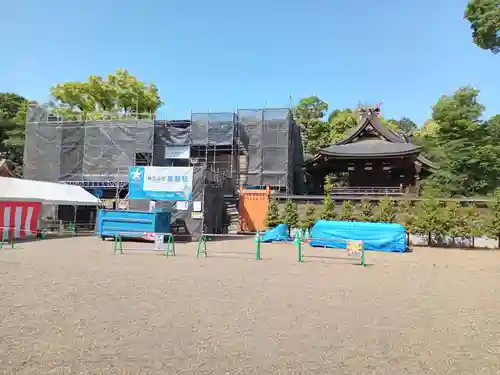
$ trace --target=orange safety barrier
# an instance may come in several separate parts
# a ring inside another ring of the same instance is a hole
[[[239,202],[240,212],[240,226],[242,232],[254,232],[266,229],[264,222],[268,210],[270,195],[270,189],[268,185],[265,190],[249,189],[240,188],[240,197]]]

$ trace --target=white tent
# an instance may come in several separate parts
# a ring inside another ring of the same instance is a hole
[[[100,205],[100,200],[82,188],[78,186],[63,184],[13,178],[5,177],[0,177],[0,201],[11,201],[40,202],[46,204],[79,206],[84,205]]]

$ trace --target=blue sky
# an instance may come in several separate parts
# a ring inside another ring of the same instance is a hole
[[[0,24],[3,37],[0,64],[0,91],[12,91],[41,102],[48,101],[50,86],[64,81],[85,80],[88,75],[105,75],[119,67],[126,68],[140,79],[157,84],[165,104],[159,117],[171,119],[189,118],[190,111],[228,112],[241,108],[290,106],[290,95],[295,104],[302,96],[317,95],[329,103],[331,109],[355,106],[358,100],[367,104],[384,100],[383,113],[386,118],[410,117],[420,124],[429,117],[432,106],[441,94],[452,92],[462,85],[470,84],[481,90],[480,100],[487,106],[487,116],[500,112],[500,57],[473,46],[469,26],[462,16],[467,0],[351,0],[254,0],[250,1],[228,0],[145,0],[141,2],[126,0],[44,1],[3,1]]]

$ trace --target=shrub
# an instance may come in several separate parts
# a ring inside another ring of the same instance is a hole
[[[360,203],[359,209],[358,220],[366,222],[370,222],[374,221],[374,216],[373,207],[372,203],[368,200],[367,199],[363,199]]]
[[[268,210],[265,219],[265,226],[269,228],[271,228],[276,226],[281,223],[280,222],[280,217],[279,206],[276,200],[272,199],[269,203]]]
[[[348,200],[347,200],[342,203],[339,216],[339,219],[343,221],[351,221],[355,220],[354,210],[354,206],[352,202]]]
[[[327,220],[335,220],[336,216],[335,209],[335,203],[332,197],[333,188],[333,184],[329,175],[325,177],[324,192],[323,211],[321,217],[322,219]]]
[[[497,189],[494,194],[489,204],[489,221],[487,226],[487,230],[490,235],[498,240],[498,246],[500,249],[500,189]]]
[[[441,236],[446,233],[446,228],[444,225],[444,220],[442,208],[439,202],[434,198],[430,197],[419,202],[416,206],[415,232],[421,234],[427,234],[429,247],[432,245],[432,234],[440,235]]]
[[[415,217],[413,213],[412,207],[412,203],[409,199],[405,199],[398,202],[398,212],[396,216],[396,222],[404,226],[407,234],[407,243],[409,243],[409,235],[415,233]]]
[[[285,202],[283,214],[281,221],[283,223],[288,225],[289,229],[295,228],[298,226],[299,220],[297,208],[297,204],[291,200],[289,199]]]
[[[393,201],[389,198],[388,197],[384,197],[384,198],[380,200],[375,217],[376,217],[376,221],[380,222],[389,223],[394,223],[396,220],[396,214]]]
[[[473,248],[475,246],[474,239],[475,237],[479,237],[485,234],[485,223],[482,219],[480,213],[477,208],[474,204],[469,204],[462,208],[462,215],[464,224],[462,236],[466,237],[471,239]]]
[[[305,214],[301,221],[301,227],[304,229],[310,229],[316,222],[316,208],[312,205],[307,205],[306,207]]]

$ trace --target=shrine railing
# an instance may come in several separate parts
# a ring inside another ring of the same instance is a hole
[[[358,195],[363,196],[361,195],[376,196],[385,196],[404,195],[404,190],[399,187],[334,187],[332,191],[332,195]]]

